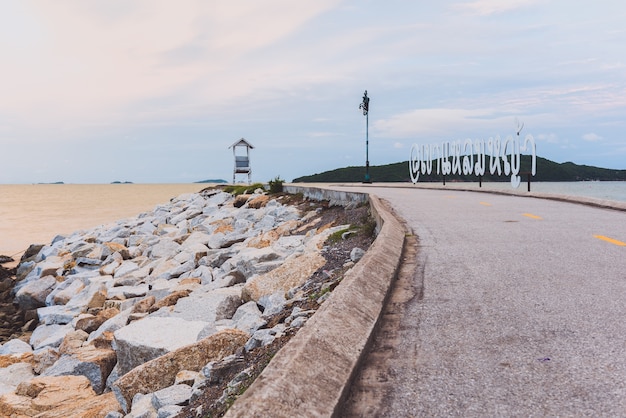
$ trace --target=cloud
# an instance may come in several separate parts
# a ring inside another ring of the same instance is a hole
[[[4,99],[0,105],[0,115],[6,111],[16,121],[23,115],[38,114],[38,122],[45,128],[53,124],[106,124],[128,121],[164,120],[207,113],[207,109],[221,109],[256,91],[283,86],[292,69],[283,62],[250,61],[250,56],[288,37],[305,26],[307,22],[335,5],[339,0],[324,0],[302,4],[281,0],[272,0],[261,3],[250,0],[241,1],[236,4],[190,0],[176,3],[137,0],[132,3],[120,2],[75,2],[48,3],[34,2],[12,13],[28,23],[7,42],[0,42],[0,53],[3,57],[0,81],[0,90]],[[27,46],[21,43],[22,38],[29,40]],[[302,79],[292,77],[295,84]]]
[[[418,109],[395,115],[385,119],[376,120],[374,127],[380,136],[395,138],[428,137],[470,136],[480,132],[493,132],[497,134],[498,127],[505,126],[510,126],[510,133],[513,133],[514,125],[514,115],[505,115],[494,109],[482,109],[434,108],[432,109]]]
[[[587,133],[582,136],[582,139],[586,141],[593,142],[601,141],[603,138],[600,136],[594,133]]]
[[[338,135],[336,132],[311,132],[308,135],[309,137],[314,138],[335,137]]]
[[[559,144],[563,142],[556,133],[541,133],[535,136],[535,137],[538,141],[542,141],[546,142],[550,144]]]
[[[534,4],[538,0],[479,0],[471,2],[456,3],[451,6],[452,9],[467,13],[473,15],[485,16],[504,13]]]
[[[42,167],[71,155],[77,161],[89,161],[95,156],[141,174],[150,166],[159,167],[158,178],[172,178],[190,166],[189,158],[198,158],[197,166],[215,173],[232,170],[226,147],[242,135],[255,143],[256,176],[274,176],[276,150],[305,154],[310,163],[305,168],[300,157],[281,160],[281,175],[296,177],[314,169],[343,166],[343,155],[352,155],[360,163],[366,122],[358,108],[364,88],[372,98],[369,126],[374,164],[405,158],[402,144],[515,134],[515,117],[526,124],[522,134],[532,134],[547,153],[565,144],[578,146],[583,162],[590,148],[607,149],[623,142],[626,89],[622,52],[626,39],[622,16],[623,4],[613,0],[598,8],[592,4],[573,7],[564,0],[446,0],[437,3],[408,2],[400,8],[381,3],[328,0],[300,3],[284,0],[222,2],[199,0],[181,0],[177,3],[148,0],[91,0],[56,2],[25,0],[4,5],[0,17],[0,142],[13,155],[23,155],[29,160],[15,159],[0,170],[18,172],[25,181],[47,181],[32,176],[28,165]],[[72,167],[64,181],[111,180],[105,165]],[[32,157],[32,149],[47,149]]]

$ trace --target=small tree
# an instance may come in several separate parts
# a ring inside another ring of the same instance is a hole
[[[283,190],[283,186],[284,180],[281,179],[280,176],[278,176],[268,182],[269,186],[269,192],[270,194],[281,193]]]

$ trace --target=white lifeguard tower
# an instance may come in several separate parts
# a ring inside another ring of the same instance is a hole
[[[233,149],[234,160],[233,183],[235,185],[236,175],[239,174],[247,174],[248,178],[248,184],[252,183],[251,182],[251,173],[250,154],[250,150],[255,147],[247,141],[243,137],[228,147]],[[245,155],[237,155],[237,147],[241,148],[245,148]]]

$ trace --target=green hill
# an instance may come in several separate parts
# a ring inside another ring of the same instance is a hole
[[[626,170],[616,170],[576,164],[571,162],[558,163],[537,156],[536,163],[536,175],[532,177],[532,182],[545,181],[588,181],[592,180],[609,181],[626,181]],[[365,166],[352,166],[296,178],[292,182],[360,182],[364,180]],[[373,182],[411,182],[408,161],[378,166],[370,166],[370,176]],[[433,162],[433,175],[420,175],[419,182],[443,182],[443,176],[436,174],[436,163]],[[473,175],[446,175],[446,181],[477,181],[477,177]],[[522,155],[520,173],[529,172],[531,165],[531,157],[527,155]],[[487,172],[483,177],[483,181],[511,181],[509,176],[493,176],[489,174],[487,165]]]
[[[227,181],[222,179],[206,179],[208,180],[204,180],[193,182],[196,183],[216,183],[218,184],[227,183]]]

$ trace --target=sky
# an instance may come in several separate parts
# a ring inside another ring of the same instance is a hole
[[[366,119],[359,107],[366,89],[370,98],[368,121],[368,155],[371,166],[409,160],[411,145],[515,135],[517,121],[524,123],[522,134],[534,135],[538,155],[552,160],[626,170],[626,4],[621,0],[443,0],[435,2],[388,0],[321,0],[302,2],[287,0],[132,0],[0,0],[0,183],[107,183],[118,180],[139,183],[183,183],[209,179],[232,180],[233,156],[230,146],[242,137],[251,143],[252,181],[286,180],[347,166],[364,166],[366,157]]]

